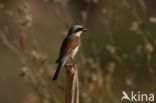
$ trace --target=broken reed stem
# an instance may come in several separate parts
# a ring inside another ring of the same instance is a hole
[[[79,89],[78,74],[78,70],[76,65],[67,65],[65,68],[66,78],[65,93],[65,97],[66,103],[79,103]]]

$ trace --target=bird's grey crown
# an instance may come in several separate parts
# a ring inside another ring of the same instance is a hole
[[[70,35],[83,30],[85,28],[83,26],[79,25],[76,25],[72,26],[69,30],[68,35]]]

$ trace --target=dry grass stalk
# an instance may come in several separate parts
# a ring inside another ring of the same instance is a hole
[[[74,65],[67,65],[65,68],[66,78],[66,82],[65,93],[65,97],[66,103],[79,103],[79,89],[78,74],[78,70],[76,65],[72,66]]]

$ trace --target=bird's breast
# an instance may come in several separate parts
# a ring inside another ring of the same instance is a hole
[[[72,51],[71,56],[72,59],[73,57],[73,60],[78,50],[80,45],[79,45]]]

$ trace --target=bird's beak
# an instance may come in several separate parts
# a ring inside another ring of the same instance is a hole
[[[83,28],[83,32],[89,31],[85,28]]]

